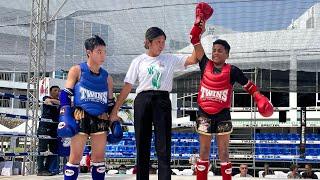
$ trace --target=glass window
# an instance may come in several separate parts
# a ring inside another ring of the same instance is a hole
[[[236,93],[234,96],[234,102],[233,107],[251,107],[251,95],[250,95],[246,93]]]
[[[75,36],[74,31],[74,20],[72,19],[66,21],[66,34],[65,41],[66,39],[65,50],[65,55],[72,55],[74,54],[73,50],[74,52],[74,34]]]
[[[289,92],[272,92],[271,95],[271,101],[274,107],[289,107]]]
[[[298,100],[297,98],[297,106],[300,107],[316,106],[316,93],[298,93],[297,96]]]
[[[297,74],[297,90],[298,92],[307,93],[305,92],[309,93],[316,92],[316,85],[317,87],[316,78],[316,73],[314,72],[298,71]]]
[[[100,27],[101,25],[96,23],[92,23],[92,33],[93,35],[97,35],[101,36],[101,28]]]

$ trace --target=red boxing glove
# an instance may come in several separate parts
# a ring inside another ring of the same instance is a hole
[[[195,25],[194,25],[190,33],[191,44],[192,43],[194,45],[200,44],[200,41],[202,30],[199,26]]]
[[[273,105],[269,102],[268,98],[263,95],[259,93],[255,93],[254,98],[254,99],[257,104],[258,110],[261,115],[265,117],[270,117],[273,113]]]
[[[243,86],[244,89],[251,95],[252,95],[256,92],[258,88],[257,87],[253,82],[249,80],[247,84]]]
[[[210,5],[204,2],[200,2],[202,3],[198,3],[196,7],[195,16],[196,14],[196,19],[194,25],[199,25],[200,21],[203,20],[204,22],[204,23],[212,16],[213,12],[214,11]]]
[[[190,33],[191,44],[196,45],[200,43],[201,33],[202,35],[202,30],[204,28],[205,24],[206,21],[211,17],[213,13],[213,9],[212,8],[209,4],[202,2],[197,4],[195,13],[196,17],[196,19],[194,23],[194,25]],[[202,22],[202,28],[200,26],[201,20]]]

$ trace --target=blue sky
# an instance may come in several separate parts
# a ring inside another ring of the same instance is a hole
[[[213,16],[208,23],[218,25],[238,31],[266,31],[284,29],[290,24],[292,20],[297,18],[313,5],[316,3],[320,3],[320,0],[218,0],[214,1],[207,1],[213,6],[215,11]]]

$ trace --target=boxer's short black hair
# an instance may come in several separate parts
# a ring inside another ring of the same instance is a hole
[[[212,45],[218,44],[223,46],[229,55],[229,53],[231,48],[227,41],[226,40],[218,39],[212,43],[214,44]]]
[[[103,39],[101,38],[97,35],[94,35],[90,38],[86,39],[84,45],[86,50],[88,50],[93,51],[96,47],[101,45],[102,46],[106,46],[106,45]]]

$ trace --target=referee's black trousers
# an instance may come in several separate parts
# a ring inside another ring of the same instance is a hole
[[[137,152],[137,180],[149,180],[150,147],[151,146],[152,130],[152,124],[154,125],[155,141],[156,154],[158,159],[158,180],[171,180],[171,169],[170,165],[171,157],[171,128],[172,124],[171,107],[171,103],[168,91],[143,91],[136,96],[134,103],[134,123],[135,133]]]

